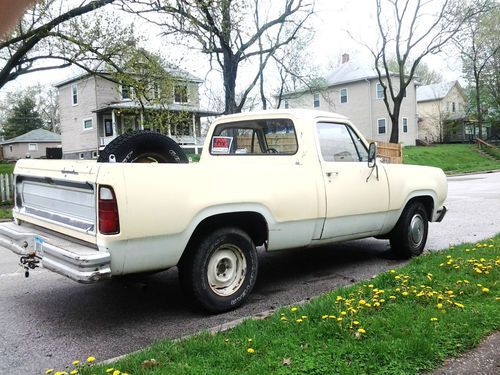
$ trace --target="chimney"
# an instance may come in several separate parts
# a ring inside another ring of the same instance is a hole
[[[342,61],[341,59],[342,64],[344,64],[348,62],[349,60],[349,55],[348,53],[344,53],[343,55],[342,53]]]

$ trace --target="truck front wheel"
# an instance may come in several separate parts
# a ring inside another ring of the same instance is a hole
[[[390,236],[390,243],[392,252],[398,256],[407,259],[421,254],[425,246],[428,233],[428,215],[424,205],[421,202],[415,201],[407,205],[403,211],[397,223]]]
[[[195,305],[213,313],[218,313],[234,309],[243,303],[254,287],[257,275],[258,262],[256,249],[250,237],[244,232],[237,228],[224,228],[210,233],[201,237],[189,246],[179,265],[179,279],[184,290],[191,298]]]

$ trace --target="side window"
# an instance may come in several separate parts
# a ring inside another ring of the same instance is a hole
[[[73,84],[71,87],[71,89],[72,105],[74,106],[78,105],[78,86],[77,84]]]
[[[313,98],[313,104],[314,108],[316,108],[320,107],[320,94],[318,93],[314,93]]]
[[[365,146],[361,140],[351,128],[345,124],[331,123],[317,123],[317,132],[322,156],[325,161],[346,162],[350,162],[367,161],[367,151]]]
[[[298,149],[298,145],[293,122],[289,119],[273,119],[263,120],[261,119],[221,124],[216,127],[212,136],[210,151],[211,155],[260,155],[264,154],[271,155],[291,155],[296,153]]]
[[[347,103],[348,101],[348,89],[346,88],[342,88],[340,91],[340,103]]]
[[[379,99],[384,99],[384,90],[383,86],[379,83],[376,83],[376,98]]]

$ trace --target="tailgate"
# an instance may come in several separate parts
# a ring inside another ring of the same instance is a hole
[[[96,226],[96,182],[98,167],[97,163],[92,161],[44,160],[22,160],[17,163],[14,173],[15,177],[16,193],[15,198],[14,217],[19,220],[44,226],[52,230],[67,234],[88,241],[95,242]]]

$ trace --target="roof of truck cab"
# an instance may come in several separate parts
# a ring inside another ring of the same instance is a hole
[[[341,120],[347,120],[347,116],[332,112],[309,109],[278,109],[274,110],[266,110],[247,112],[221,116],[217,120],[217,122],[236,121],[240,121],[249,120],[257,118],[264,118],[284,116],[290,116],[302,119],[331,118]]]

